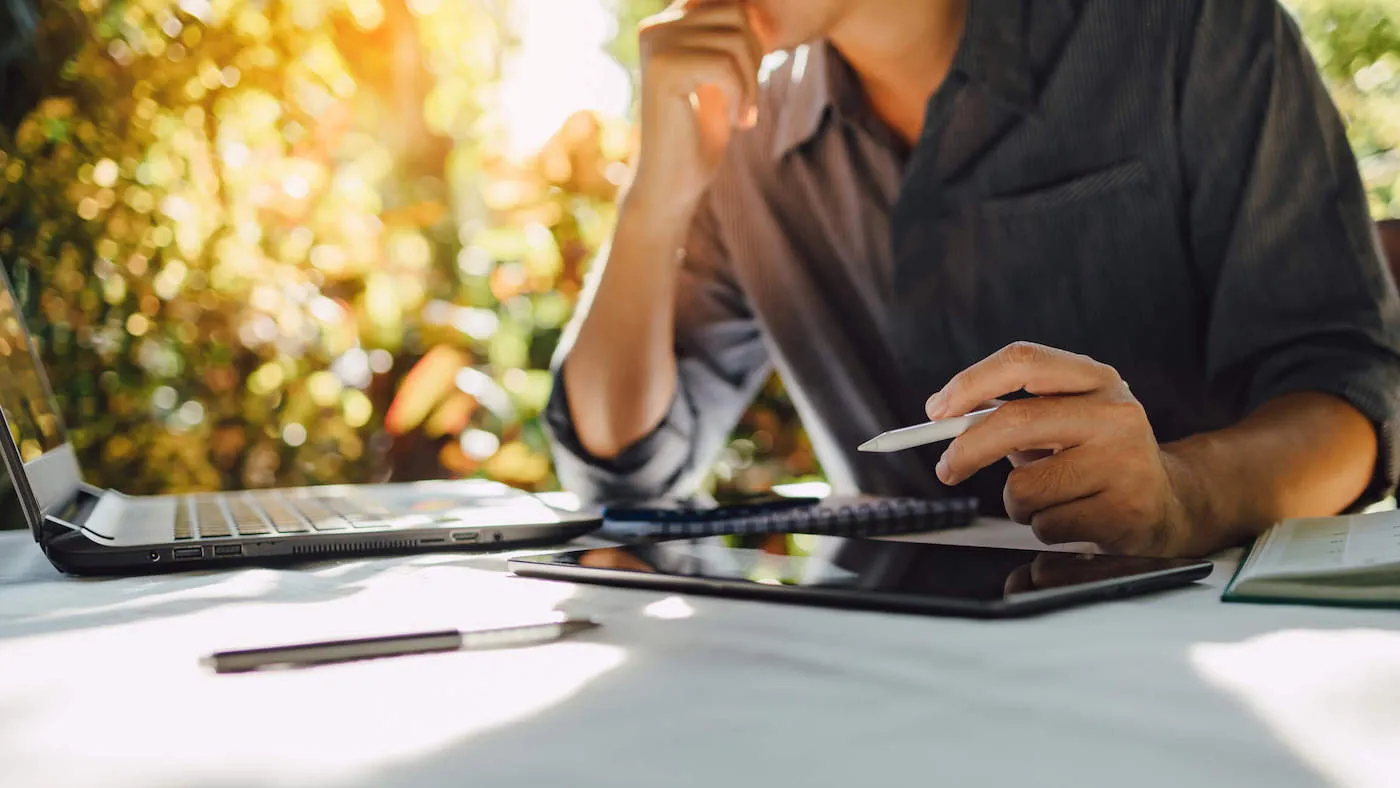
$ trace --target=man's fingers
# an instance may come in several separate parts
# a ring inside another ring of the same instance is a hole
[[[1031,517],[1031,527],[1038,539],[1047,544],[1061,544],[1073,542],[1089,542],[1110,553],[1147,556],[1170,556],[1167,546],[1170,538],[1169,524],[1158,518],[1143,518],[1131,510],[1142,505],[1140,490],[1109,491],[1042,510]]]
[[[740,66],[732,54],[723,50],[678,48],[653,56],[670,62],[669,70],[679,82],[674,89],[684,95],[690,95],[702,86],[708,85],[721,92],[728,102],[731,120],[737,122],[740,109],[748,105],[746,81],[740,72]]]
[[[649,73],[660,73],[665,81],[675,85],[678,78],[686,84],[679,86],[688,93],[693,92],[695,82],[689,78],[695,66],[687,60],[705,51],[721,52],[727,55],[734,63],[732,80],[739,88],[739,101],[729,109],[735,121],[750,118],[757,103],[758,74],[762,59],[761,50],[742,10],[734,10],[730,3],[704,6],[677,16],[668,11],[644,22],[641,37]],[[662,68],[661,72],[652,71],[658,66]]]
[[[1105,429],[1111,417],[1100,402],[1083,396],[1025,398],[1006,403],[967,430],[950,444],[939,460],[936,472],[940,480],[950,485],[960,482],[978,471],[1008,456],[1040,450],[1059,451],[1080,445]]]
[[[1086,542],[1102,546],[1115,543],[1121,538],[1121,526],[1115,522],[1113,507],[1106,500],[1102,494],[1061,504],[1038,512],[1031,520],[1031,527],[1036,537],[1046,545]]]
[[[1038,513],[1056,506],[1096,495],[1107,489],[1112,479],[1112,473],[1080,449],[1070,449],[1016,469],[1008,476],[1003,492],[1003,500],[1008,516],[1017,523],[1030,524]]]
[[[735,76],[743,90],[743,114],[756,103],[758,87],[758,74],[760,59],[755,57],[752,50],[744,38],[731,32],[712,29],[704,29],[684,37],[684,49],[690,51],[712,50],[725,53],[734,60],[736,71]]]
[[[931,397],[926,406],[929,417],[935,419],[967,414],[980,402],[1023,390],[1037,395],[1083,394],[1122,386],[1122,380],[1113,368],[1081,355],[1032,343],[1019,342],[1008,346],[954,376],[942,390]]]
[[[1012,452],[1008,457],[1014,469],[1055,454],[1051,450],[1038,449],[1038,450]]]

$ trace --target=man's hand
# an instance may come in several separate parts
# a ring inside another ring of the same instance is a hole
[[[751,24],[746,4],[732,0],[679,0],[666,11],[643,22],[640,35],[642,66],[641,95],[641,142],[632,192],[649,201],[661,201],[682,212],[692,209],[716,173],[736,127],[751,128],[757,120],[758,73],[764,52]]]
[[[1165,556],[1204,552],[1194,526],[1194,515],[1180,493],[1187,490],[1186,467],[1158,445],[1143,409],[1114,369],[1084,356],[1029,343],[1015,343],[960,373],[926,403],[930,419],[963,415],[985,402],[1021,390],[1037,396],[1008,402],[952,442],[937,465],[937,475],[946,484],[955,484],[1003,458],[1011,457],[1016,465],[1005,485],[1004,502],[1010,518],[1032,526],[1038,538],[1049,544],[1088,540],[1111,552]]]

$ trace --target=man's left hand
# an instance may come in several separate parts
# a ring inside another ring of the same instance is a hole
[[[1011,519],[1031,525],[1037,537],[1047,544],[1088,541],[1109,552],[1163,556],[1190,554],[1196,541],[1191,514],[1182,496],[1187,468],[1158,444],[1144,410],[1116,370],[1087,357],[1031,343],[1015,343],[958,374],[926,404],[931,420],[965,414],[984,403],[1020,390],[1037,396],[1009,401],[956,439],[945,451],[935,472],[949,486],[963,481],[977,471],[1009,456],[1015,466],[1004,487],[1004,505]]]

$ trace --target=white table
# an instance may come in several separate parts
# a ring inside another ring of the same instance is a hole
[[[527,580],[506,576],[500,556],[436,555],[119,580],[82,580],[58,576],[24,534],[0,534],[0,786],[441,786],[965,786],[1400,785],[1400,613],[1219,603],[1218,593],[1239,555],[1221,557],[1211,580],[1196,587],[1017,621],[986,622],[787,606]],[[197,658],[213,650],[303,639],[511,622],[557,609],[592,614],[606,625],[585,638],[525,650],[434,655],[267,674],[216,676],[197,666]],[[939,534],[939,541],[1026,546],[1028,531],[1007,522]]]

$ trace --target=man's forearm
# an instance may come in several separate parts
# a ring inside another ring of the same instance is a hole
[[[1199,541],[1193,554],[1203,554],[1244,541],[1279,520],[1292,517],[1334,515],[1356,501],[1372,480],[1379,452],[1376,432],[1369,420],[1344,400],[1322,393],[1295,393],[1270,400],[1233,427],[1191,437],[1163,446],[1173,484],[1195,526]]]
[[[655,428],[664,417],[674,397],[677,377],[674,342],[676,260],[689,220],[653,218],[624,202],[604,268],[582,305],[584,316],[562,372],[576,435],[585,449],[596,457],[610,459]]]

